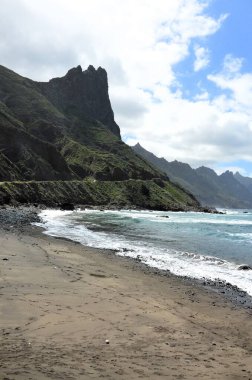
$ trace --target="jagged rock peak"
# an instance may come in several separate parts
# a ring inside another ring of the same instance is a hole
[[[217,177],[218,176],[214,170],[208,167],[204,166],[201,166],[196,169],[195,170],[200,174],[205,174]]]
[[[89,65],[87,70],[82,72],[85,74],[92,75],[94,75],[100,77],[102,77],[107,83],[107,73],[105,69],[99,66],[98,69],[95,69],[93,65]]]
[[[86,72],[93,73],[106,73],[106,70],[100,66],[96,69],[95,68],[93,65],[89,65],[87,69],[86,70],[82,70],[82,69],[81,65],[76,66],[78,67],[74,67],[69,70],[68,69],[68,73],[81,73],[85,72],[88,73]]]
[[[225,172],[221,174],[221,176],[232,177],[233,177],[233,172],[229,170],[226,170]]]
[[[79,64],[77,67],[74,67],[69,70],[65,76],[65,78],[73,78],[80,77],[87,75],[92,75],[102,77],[107,81],[107,73],[105,69],[99,66],[98,69],[94,69],[96,68],[92,65],[89,65],[87,69],[86,70],[82,70],[82,68]],[[60,78],[54,78],[49,81],[53,81],[58,79]]]
[[[134,146],[137,148],[142,148],[142,147],[139,142]]]
[[[89,65],[87,71],[94,72],[96,72],[96,70],[93,65]]]
[[[69,77],[78,75],[82,74],[83,70],[82,72],[82,68],[79,64],[77,67],[72,68],[67,72],[66,77]]]

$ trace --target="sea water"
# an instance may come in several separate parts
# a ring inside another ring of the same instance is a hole
[[[187,276],[193,278],[225,281],[237,286],[252,296],[252,270],[245,271],[236,269],[241,264],[247,264],[252,266],[252,211],[234,210],[228,210],[223,214],[210,214],[194,212],[170,212],[125,210],[113,211],[86,210],[73,211],[47,210],[42,211],[40,215],[42,219],[46,234],[53,236],[68,238],[91,247],[111,249],[116,250],[116,254],[136,258],[150,266],[170,271],[179,276]]]

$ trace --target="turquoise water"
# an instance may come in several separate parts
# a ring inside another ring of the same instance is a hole
[[[117,254],[140,258],[146,264],[162,269],[167,269],[177,275],[186,276],[196,278],[219,279],[237,286],[252,295],[252,271],[237,271],[237,265],[244,263],[252,265],[252,212],[237,211],[227,210],[225,215],[200,213],[135,211],[124,210],[118,211],[106,211],[90,210],[69,212],[56,210],[45,210],[41,214],[47,234],[66,237],[80,242],[85,245],[94,247],[114,249],[118,250]]]

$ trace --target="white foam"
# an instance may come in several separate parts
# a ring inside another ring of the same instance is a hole
[[[41,212],[40,216],[44,223],[36,225],[42,226],[46,229],[45,233],[49,235],[69,238],[91,247],[119,250],[116,254],[133,258],[140,257],[141,261],[150,266],[160,269],[168,270],[179,276],[186,276],[199,279],[205,278],[213,280],[217,279],[228,282],[242,289],[252,296],[252,275],[251,271],[239,271],[236,264],[224,260],[217,257],[201,255],[191,252],[181,252],[173,249],[156,247],[153,243],[140,241],[129,241],[126,237],[111,233],[93,231],[87,228],[83,223],[79,223],[77,219],[82,219],[84,213],[99,215],[99,211],[90,210],[74,212],[70,211],[50,210],[46,210]],[[147,220],[154,220],[154,215],[163,215],[159,212],[117,211],[105,211],[105,213],[122,217],[145,218],[150,218]],[[178,218],[182,216],[172,212],[172,217]],[[170,219],[163,218],[169,221]]]

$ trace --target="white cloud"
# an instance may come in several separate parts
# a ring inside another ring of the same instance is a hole
[[[208,66],[208,65],[210,61],[210,57],[209,50],[206,48],[196,45],[194,48],[195,58],[196,58],[194,64],[194,71],[199,71]]]
[[[1,0],[0,48],[1,64],[8,66],[21,74],[37,80],[47,80],[54,76],[64,75],[68,69],[79,64],[84,68],[91,64],[105,67],[108,72],[110,96],[116,119],[122,130],[122,134],[129,143],[140,141],[142,145],[156,154],[171,160],[176,159],[191,163],[194,167],[202,164],[211,165],[217,162],[239,159],[252,159],[252,73],[241,74],[242,59],[229,55],[225,57],[223,68],[220,72],[208,76],[209,80],[217,86],[222,94],[212,99],[206,90],[200,88],[198,94],[191,101],[183,97],[173,66],[183,61],[194,47],[195,57],[194,70],[199,71],[209,64],[209,52],[207,48],[207,38],[218,31],[227,16],[222,16],[216,19],[207,14],[207,1],[195,0],[129,0],[125,1],[111,0],[35,0]],[[174,93],[174,85],[178,89]]]
[[[176,0],[172,1],[162,0],[153,1],[145,0],[134,1],[130,0],[126,2],[115,0],[75,0],[71,2],[67,0],[11,0],[2,0],[0,11],[1,20],[0,31],[5,46],[0,50],[2,63],[12,67],[24,74],[39,80],[48,79],[51,72],[57,75],[62,74],[72,65],[82,64],[84,67],[91,63],[96,66],[103,65],[108,69],[110,77],[114,80],[115,72],[117,84],[125,84],[125,77],[136,87],[150,87],[159,82],[166,85],[170,85],[174,79],[173,65],[184,59],[188,54],[188,49],[193,37],[205,37],[215,33],[220,27],[224,17],[214,19],[206,15],[205,11],[206,5],[198,0]]]
[[[195,96],[194,99],[196,101],[208,100],[209,98],[209,93],[206,91],[204,90],[202,91]]]
[[[242,159],[252,161],[252,112],[251,107],[243,102],[239,105],[235,104],[233,97],[239,98],[239,94],[232,92],[231,97],[223,96],[209,100],[206,96],[196,101],[190,101],[179,96],[175,97],[167,88],[166,93],[166,98],[163,93],[162,103],[153,104],[143,119],[143,124],[137,130],[132,124],[132,129],[134,128],[135,139],[129,140],[134,143],[140,140],[142,145],[159,156],[163,156],[169,160],[177,159],[185,162],[189,162],[192,166],[196,167],[203,164],[209,166],[213,166],[216,162],[229,161],[233,161]]]
[[[230,108],[234,111],[247,113],[246,114],[251,117],[252,91],[252,73],[241,73],[243,59],[234,57],[227,55],[224,60],[223,70],[221,72],[214,75],[208,75],[208,79],[213,82],[221,89],[229,91],[229,96],[223,97],[224,101],[223,104]]]
[[[243,63],[243,59],[242,58],[234,57],[233,55],[229,54],[227,54],[224,59],[223,68],[226,73],[236,73],[240,71],[242,67]]]

